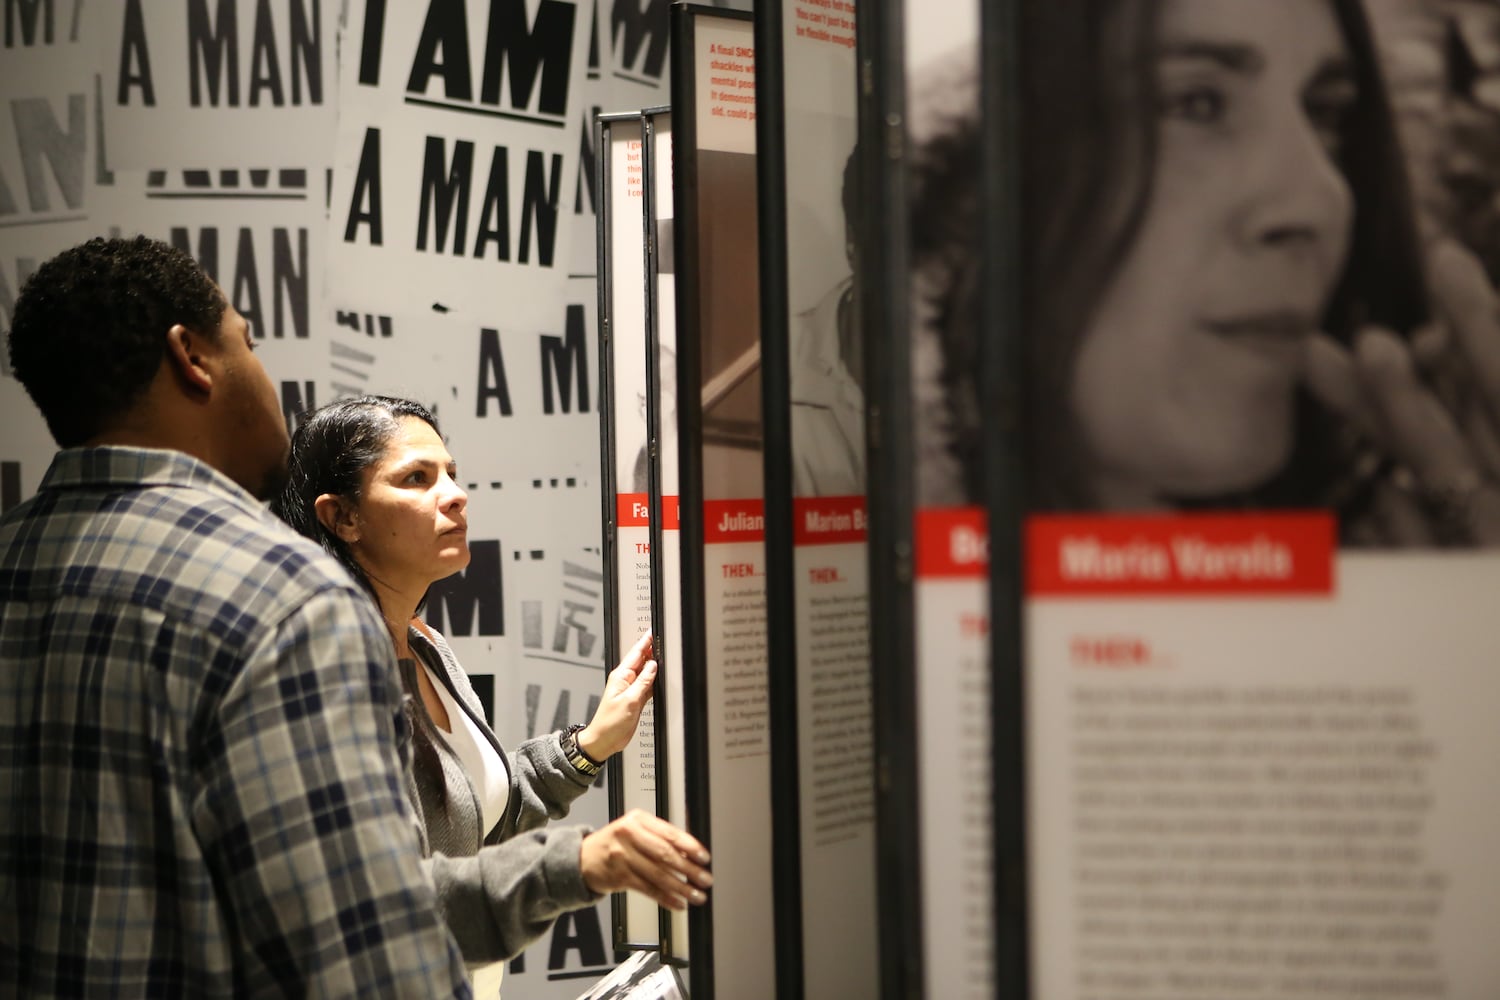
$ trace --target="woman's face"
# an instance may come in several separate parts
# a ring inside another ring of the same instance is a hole
[[[436,431],[422,419],[409,416],[400,418],[380,460],[364,470],[361,499],[356,511],[357,539],[351,546],[354,556],[372,578],[404,590],[419,590],[466,567],[470,557],[466,533],[466,493],[455,480],[457,467]]]
[[[1294,403],[1305,347],[1318,325],[1345,262],[1353,211],[1351,193],[1335,161],[1342,124],[1358,98],[1346,45],[1328,0],[1163,0],[1155,61],[1158,149],[1145,218],[1081,341],[1069,401],[1098,473],[1095,500],[1107,507],[1162,505],[1170,497],[1206,496],[1248,489],[1272,477],[1286,461],[1292,446]]]

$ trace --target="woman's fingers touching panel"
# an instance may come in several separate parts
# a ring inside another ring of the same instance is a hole
[[[585,882],[591,890],[601,893],[628,890],[643,892],[661,905],[677,910],[706,901],[706,890],[712,886],[712,874],[707,870],[708,853],[695,838],[661,819],[640,810],[634,810],[584,838],[581,856],[581,865]]]

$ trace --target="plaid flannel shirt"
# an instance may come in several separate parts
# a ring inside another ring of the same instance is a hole
[[[462,960],[437,911],[403,784],[406,736],[391,643],[369,601],[335,562],[275,520],[247,493],[210,467],[175,451],[96,447],[59,452],[36,495],[0,519],[0,966],[0,996],[470,996]]]

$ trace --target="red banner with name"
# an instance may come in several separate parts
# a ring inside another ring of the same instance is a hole
[[[1031,596],[1282,595],[1327,595],[1333,592],[1337,521],[1329,512],[1261,512],[1242,514],[1193,514],[1110,516],[1045,515],[1028,518],[1026,533],[1027,594]]]
[[[914,520],[916,577],[921,578],[975,578],[987,575],[989,558],[986,511],[980,507],[953,507],[949,508],[923,508],[916,511]]]
[[[865,542],[867,537],[866,497],[862,496],[799,498],[793,499],[794,544],[798,546]]]
[[[649,527],[649,495],[645,493],[623,493],[617,495],[616,523],[618,527]],[[678,530],[680,526],[679,515],[679,498],[675,496],[663,496],[663,510],[664,530]]]
[[[764,501],[759,498],[748,499],[704,501],[703,508],[705,544],[764,541]]]

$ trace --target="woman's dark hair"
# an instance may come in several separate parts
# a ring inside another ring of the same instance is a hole
[[[379,608],[379,599],[369,578],[346,543],[319,521],[314,505],[321,494],[333,494],[359,504],[364,471],[381,459],[397,430],[397,419],[416,416],[440,433],[434,414],[417,402],[401,398],[367,395],[332,403],[303,416],[291,441],[288,478],[282,490],[272,501],[270,510],[300,533],[315,540],[345,567]],[[429,773],[442,775],[442,764],[425,727],[417,723],[419,696],[415,690],[407,690],[404,708],[412,736],[412,753]],[[431,790],[434,808],[447,808],[446,786],[440,779]],[[403,686],[409,684],[403,671]]]
[[[1078,350],[1098,304],[1133,243],[1149,206],[1157,141],[1154,50],[1159,4],[1153,0],[1067,0],[1059,4],[1028,5],[1022,12],[1022,36],[1044,49],[1022,63],[1020,168],[1022,215],[1021,280],[1026,421],[1030,443],[1028,505],[1045,508],[1065,500],[1086,501],[1081,481],[1088,459],[1068,404]]]
[[[1029,504],[1032,509],[1084,509],[1095,503],[1086,486],[1091,459],[1069,407],[1071,379],[1080,345],[1105,291],[1134,242],[1154,196],[1151,185],[1156,153],[1156,87],[1154,57],[1160,0],[1051,0],[1021,5],[1018,47],[1021,54],[1019,163],[1021,189],[1023,368]],[[1324,318],[1324,330],[1345,342],[1366,322],[1406,332],[1427,318],[1427,306],[1413,206],[1394,122],[1362,0],[1329,0],[1349,51],[1359,99],[1341,136],[1339,166],[1353,195],[1355,211],[1346,264]],[[947,274],[929,290],[944,362],[940,377],[954,405],[952,447],[969,498],[983,496],[977,391],[979,314],[978,187],[977,131],[972,114],[936,137],[916,161],[913,205],[914,265]],[[1293,456],[1277,477],[1248,496],[1220,498],[1213,504],[1334,506],[1337,487],[1348,480],[1351,448],[1325,412],[1302,399]],[[966,251],[953,254],[955,239]]]
[[[97,435],[141,397],[156,375],[166,354],[166,332],[178,323],[207,338],[217,338],[226,302],[216,285],[188,253],[156,240],[140,235],[132,238],[96,238],[63,252],[42,264],[23,286],[13,308],[8,350],[11,368],[41,412],[58,446],[75,448]]]
[[[357,505],[361,499],[363,472],[382,458],[396,430],[398,417],[417,417],[440,433],[435,417],[427,408],[411,400],[374,395],[367,395],[332,403],[303,416],[291,440],[288,474],[284,487],[271,503],[271,511],[301,534],[320,543],[378,603],[378,597],[368,577],[345,542],[320,522],[314,504],[320,495],[333,493]]]

